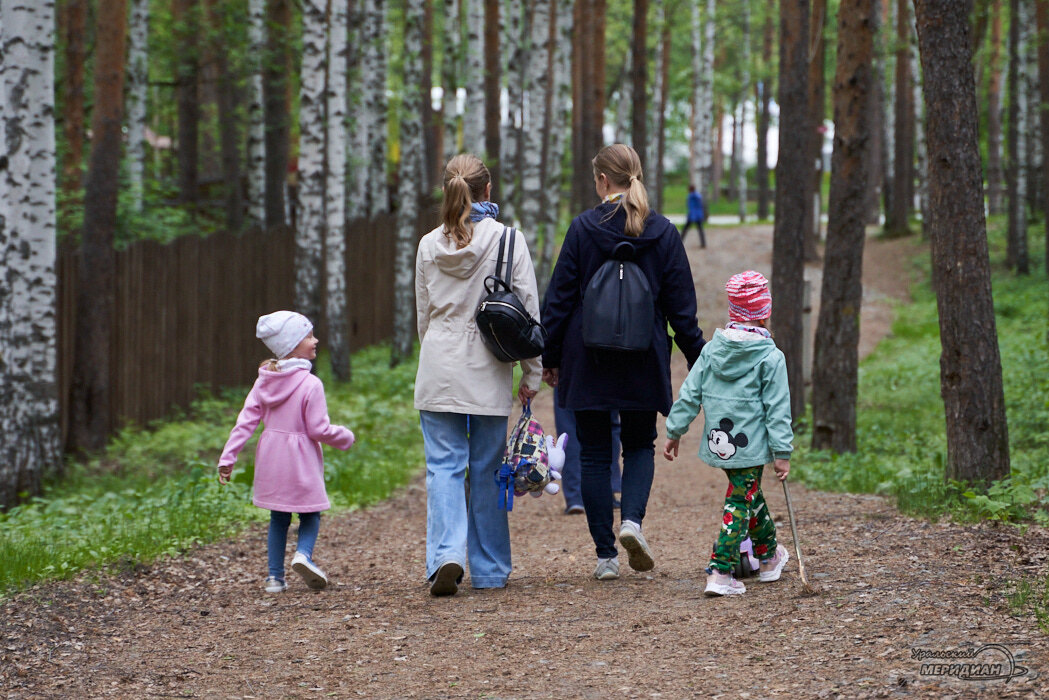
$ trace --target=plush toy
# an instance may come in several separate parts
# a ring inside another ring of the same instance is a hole
[[[561,480],[561,474],[566,457],[565,448],[568,438],[567,433],[562,433],[555,442],[551,435],[545,435],[544,439],[546,444],[548,464],[550,472],[550,480],[541,491],[530,491],[531,496],[538,498],[545,492],[552,495],[559,493],[560,487],[555,481]]]

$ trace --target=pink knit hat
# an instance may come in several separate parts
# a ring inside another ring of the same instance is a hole
[[[767,279],[761,273],[749,270],[732,276],[726,284],[726,290],[729,302],[729,318],[734,321],[745,322],[770,318],[771,312],[772,300]]]

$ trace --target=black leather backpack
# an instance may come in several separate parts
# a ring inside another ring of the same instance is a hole
[[[485,277],[485,288],[487,293],[480,303],[475,314],[475,321],[487,348],[501,361],[510,362],[536,357],[542,353],[547,339],[547,333],[544,327],[529,314],[511,287],[514,243],[517,231],[504,227],[501,239],[495,274]],[[500,277],[507,240],[509,244],[504,277]]]

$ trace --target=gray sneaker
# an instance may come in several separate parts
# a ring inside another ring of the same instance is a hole
[[[627,520],[622,522],[619,534],[619,543],[628,551],[628,564],[636,571],[650,571],[654,566],[654,561],[650,550],[644,537],[641,532],[641,527],[632,521]]]
[[[267,593],[280,593],[286,591],[287,587],[286,582],[273,576],[271,576],[266,578],[264,584],[264,588]]]
[[[596,580],[613,580],[619,578],[619,566],[618,559],[614,557],[612,558],[599,558],[598,563],[593,575]]]

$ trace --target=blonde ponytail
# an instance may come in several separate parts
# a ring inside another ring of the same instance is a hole
[[[460,154],[451,159],[445,168],[441,217],[445,234],[453,241],[459,249],[466,247],[472,240],[473,225],[469,218],[472,203],[483,200],[485,194],[485,190],[491,179],[489,171],[480,159],[471,154]]]
[[[639,157],[634,149],[624,144],[612,144],[602,149],[594,158],[592,163],[595,176],[603,173],[611,183],[626,190],[612,214],[621,207],[625,210],[626,218],[624,230],[625,235],[639,237],[644,230],[646,221],[651,212],[645,187],[641,180],[643,175]]]

